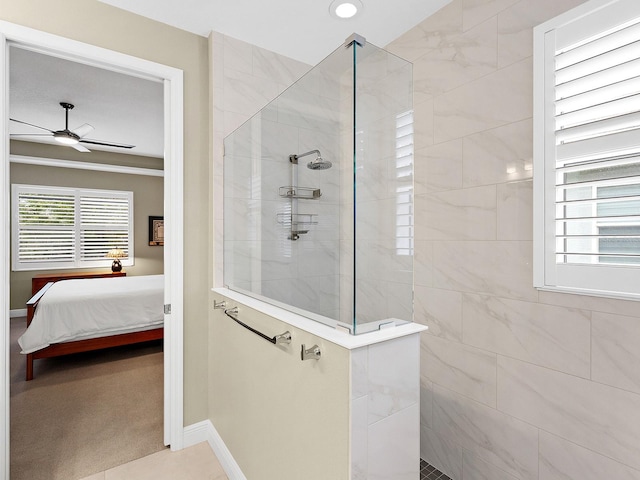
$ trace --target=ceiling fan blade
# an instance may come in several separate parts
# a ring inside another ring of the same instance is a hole
[[[79,144],[73,144],[75,145],[70,145],[70,146],[78,151],[85,153],[90,152],[90,150],[83,146]]]
[[[24,133],[25,134],[19,133],[13,133],[9,135],[11,136],[9,137],[19,137],[17,136],[26,137],[51,137],[53,138],[51,134],[38,134],[30,133],[32,134]]]
[[[53,131],[46,128],[26,122],[10,118],[10,120],[15,122],[27,125],[43,130],[53,133]]]
[[[95,129],[93,128],[96,128],[86,122],[85,124],[71,131],[80,137],[82,138],[83,137]]]
[[[83,139],[81,139],[80,142],[83,143],[98,145],[114,147],[130,149],[134,147],[134,145],[122,144],[112,143],[108,143],[97,140]]]

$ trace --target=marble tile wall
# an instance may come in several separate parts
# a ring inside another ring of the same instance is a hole
[[[351,351],[351,476],[351,480],[416,480],[419,476],[419,462],[417,462],[420,438],[419,367],[419,333],[360,348]]]
[[[224,183],[223,179],[224,138],[243,124],[264,107],[311,68],[307,65],[217,32],[212,32],[210,36],[213,104],[212,109],[213,130],[212,137],[213,161],[213,173],[214,232],[215,238],[214,255],[215,261],[214,286],[223,286],[223,280]],[[233,192],[233,197],[250,198],[252,174],[252,162],[245,161],[228,165],[229,173],[239,180],[244,179],[247,183]],[[251,158],[252,140],[251,130],[247,130],[244,141],[239,138],[233,154]],[[288,135],[295,135],[296,144],[298,131],[292,133],[282,127],[274,136],[284,141]],[[264,119],[268,121],[270,112],[265,112]],[[242,218],[241,211],[235,218]]]
[[[584,0],[454,0],[447,6],[387,46],[387,50],[414,62],[416,248],[415,253],[415,320],[430,327],[421,338],[420,424],[422,457],[455,480],[593,480],[607,478],[640,479],[640,353],[640,304],[636,302],[538,291],[532,287],[532,27],[580,4]]]
[[[298,213],[317,213],[318,226],[311,226],[312,232],[297,242],[291,242],[286,225],[277,222],[278,216],[291,213],[291,200],[279,196],[279,187],[291,184],[290,154],[319,149],[327,159],[338,158],[339,84],[328,72],[317,71],[307,75],[310,66],[215,32],[211,37],[213,56],[213,121],[215,232],[215,286],[223,285],[223,249],[228,252],[227,276],[238,287],[333,318],[338,317],[339,277],[339,234],[338,221],[339,187],[337,169],[325,171],[311,171],[304,167],[312,157],[302,159],[298,171],[298,186],[322,187],[322,198],[312,201],[298,200]],[[233,141],[227,141],[225,170],[223,177],[223,139],[233,132]],[[228,200],[230,214],[223,220],[223,194]],[[222,243],[224,226],[228,229]]]

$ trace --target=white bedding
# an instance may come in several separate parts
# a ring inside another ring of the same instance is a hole
[[[147,330],[161,326],[164,318],[164,276],[160,275],[65,280],[54,283],[41,298],[37,306],[32,322],[26,331],[18,340],[24,354],[31,353],[55,343]]]

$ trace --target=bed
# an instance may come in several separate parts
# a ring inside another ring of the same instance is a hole
[[[27,330],[18,340],[26,359],[26,381],[33,380],[33,363],[35,359],[45,358],[155,340],[163,338],[164,304],[164,275],[145,276],[128,276],[109,278],[72,279],[48,283],[28,301]]]

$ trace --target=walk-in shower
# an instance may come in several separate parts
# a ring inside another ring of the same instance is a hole
[[[412,319],[413,249],[413,147],[412,64],[354,36],[248,121],[225,139],[224,178],[224,282],[227,287],[354,333],[361,333]]]

